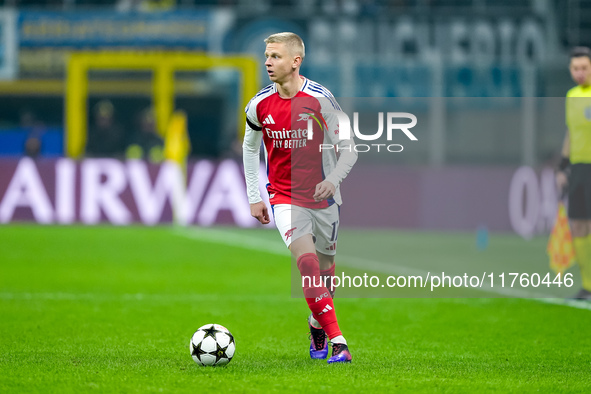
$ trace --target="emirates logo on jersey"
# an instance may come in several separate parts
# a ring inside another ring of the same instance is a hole
[[[307,137],[308,132],[306,129],[288,130],[284,128],[281,130],[273,130],[269,127],[265,127],[264,130],[268,138],[273,140],[273,147],[276,148],[290,149],[306,147]]]

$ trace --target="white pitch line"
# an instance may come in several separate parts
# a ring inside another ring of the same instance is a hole
[[[587,301],[575,300],[576,299],[553,298],[535,298],[531,300],[554,305],[566,306],[578,309],[591,310],[591,303]]]
[[[290,252],[281,244],[243,234],[238,234],[230,230],[221,230],[213,228],[179,228],[174,230],[175,234],[187,238],[217,243],[252,250],[288,257]],[[345,255],[339,255],[338,263],[348,267],[361,270],[365,269],[382,274],[426,277],[429,272],[401,265],[392,264]],[[519,298],[555,305],[567,306],[578,309],[591,310],[591,303],[584,301],[573,300],[558,298],[548,298],[541,294],[525,290],[506,288],[494,288],[487,285],[479,288],[469,288],[473,290],[496,294],[501,296]]]
[[[255,237],[238,234],[232,232],[209,228],[193,228],[187,229],[181,228],[177,228],[172,231],[178,235],[184,237],[203,241],[207,241],[230,246],[239,247],[246,249],[259,251],[282,256],[290,256],[289,250],[282,244],[271,243],[268,241]]]
[[[100,301],[104,302],[119,301],[148,301],[171,302],[182,302],[189,301],[193,302],[214,301],[219,300],[219,296],[214,294],[152,294],[146,293],[124,294],[86,293],[44,292],[36,293],[24,292],[26,293],[14,292],[0,292],[0,301],[11,301],[16,300],[21,301],[36,300],[59,301]],[[242,294],[240,295],[225,295],[223,299],[228,299],[232,301],[258,301],[263,300],[271,302],[276,300],[282,302],[285,300],[270,294],[250,295]]]

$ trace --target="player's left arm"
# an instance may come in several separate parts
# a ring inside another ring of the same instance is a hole
[[[326,134],[329,138],[332,144],[338,147],[337,151],[340,153],[335,167],[331,173],[329,173],[323,181],[316,185],[315,193],[313,197],[316,201],[320,201],[324,199],[333,197],[336,192],[336,189],[349,173],[357,160],[358,155],[355,149],[355,143],[352,137],[347,139],[341,139],[339,136],[339,127],[337,115],[330,110],[322,113],[328,127]]]

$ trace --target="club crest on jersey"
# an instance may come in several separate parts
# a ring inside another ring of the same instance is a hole
[[[309,113],[301,113],[299,114],[300,118],[295,121],[308,121],[309,118],[311,114]]]
[[[289,229],[285,234],[285,236],[284,234],[286,240],[290,238],[293,234],[295,229],[297,229],[297,227],[296,227]]]
[[[308,107],[303,107],[306,109],[310,111],[310,113],[308,113],[300,114],[301,119],[297,119],[300,120],[304,120],[303,117],[302,115],[307,114],[308,116],[305,120],[310,121],[309,117],[312,117],[316,122],[320,128],[320,130],[328,130],[328,126],[324,118],[320,112]]]

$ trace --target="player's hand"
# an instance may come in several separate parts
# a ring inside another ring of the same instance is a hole
[[[268,210],[265,203],[262,201],[254,204],[250,204],[251,215],[258,220],[261,224],[266,224],[270,223],[270,219],[269,215]]]
[[[566,192],[566,189],[568,185],[568,178],[565,172],[563,171],[558,171],[556,174],[556,185],[559,192],[561,196]]]
[[[315,192],[313,196],[314,200],[317,202],[333,197],[336,191],[336,187],[329,181],[325,180],[316,185]]]

